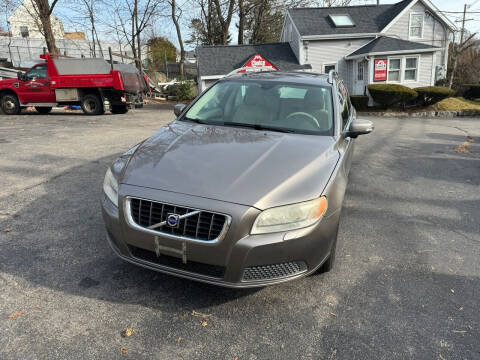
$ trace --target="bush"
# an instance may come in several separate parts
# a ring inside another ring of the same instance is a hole
[[[351,95],[350,98],[352,105],[357,109],[367,109],[368,105],[369,97],[365,95]]]
[[[450,97],[454,95],[455,91],[446,87],[438,86],[429,86],[425,87],[419,87],[414,89],[418,94],[418,98],[419,102],[423,103],[423,105],[430,105],[438,102],[446,98]]]
[[[375,101],[385,107],[389,107],[397,105],[400,106],[405,107],[406,103],[418,97],[418,93],[414,90],[405,86],[400,85],[396,84],[369,84],[368,89],[370,94]]]
[[[192,88],[193,88],[194,84],[192,81],[184,80],[177,84],[175,86],[175,96],[176,94],[178,100],[181,101],[190,100],[194,98],[194,92]]]
[[[467,88],[465,93],[465,97],[469,99],[473,99],[480,98],[480,84],[469,84],[464,86],[468,87]]]

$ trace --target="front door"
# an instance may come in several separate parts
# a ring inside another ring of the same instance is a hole
[[[19,82],[19,92],[21,103],[51,103],[55,102],[55,93],[50,87],[50,82],[47,73],[47,64],[42,64],[34,67],[25,74],[26,79]]]
[[[366,82],[367,76],[367,68],[368,70],[367,62],[363,59],[359,59],[361,60],[354,61],[354,83],[353,94],[356,95],[363,95],[365,92],[365,88],[367,81]]]

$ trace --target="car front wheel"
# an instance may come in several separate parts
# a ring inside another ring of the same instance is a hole
[[[14,115],[19,114],[21,110],[19,101],[16,95],[12,94],[4,94],[0,99],[0,106],[3,112],[7,115]]]

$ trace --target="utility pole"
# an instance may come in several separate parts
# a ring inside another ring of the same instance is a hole
[[[464,4],[463,16],[462,23],[461,35],[460,42],[460,48],[463,44],[464,35],[465,29],[465,24],[466,18],[467,4]]]

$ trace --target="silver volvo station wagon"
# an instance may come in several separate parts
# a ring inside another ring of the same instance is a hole
[[[320,271],[329,271],[334,263],[338,224],[352,160],[355,137],[373,131],[373,125],[370,121],[357,119],[343,81],[333,71],[329,74],[264,72],[229,76],[218,81],[188,106],[179,104],[175,108],[176,119],[119,157],[106,172],[103,188],[102,207],[109,243],[116,254],[124,260],[157,271],[198,281],[236,288],[264,286],[291,280]]]

